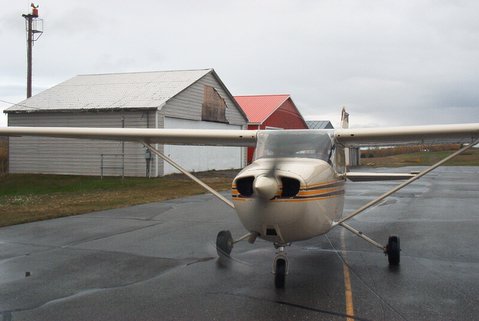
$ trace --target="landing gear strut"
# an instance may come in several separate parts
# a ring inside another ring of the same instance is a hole
[[[277,246],[278,251],[274,260],[273,265],[273,270],[275,286],[278,289],[283,289],[285,285],[285,278],[288,272],[288,260],[286,254],[284,250],[284,246]]]
[[[398,266],[400,262],[400,240],[398,236],[389,236],[388,243],[385,247],[367,236],[362,232],[353,228],[344,222],[343,222],[338,224],[351,232],[359,237],[363,239],[382,250],[383,250],[384,254],[388,256],[389,266]]]

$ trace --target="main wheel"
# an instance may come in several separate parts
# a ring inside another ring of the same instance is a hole
[[[276,260],[275,279],[275,288],[280,289],[284,288],[285,284],[286,268],[286,261],[283,259],[278,259]]]
[[[233,240],[232,235],[230,231],[220,231],[217,236],[216,243],[216,247],[218,255],[229,256],[232,250],[233,246]]]
[[[388,256],[389,265],[394,266],[398,266],[400,262],[400,250],[401,252],[400,245],[400,241],[399,237],[395,236],[390,236],[388,240],[388,243],[386,248],[386,252]]]

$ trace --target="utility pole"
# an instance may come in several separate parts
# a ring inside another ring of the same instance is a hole
[[[27,98],[30,98],[32,95],[32,48],[35,41],[37,41],[43,32],[43,20],[38,18],[38,8],[39,6],[32,3],[31,5],[30,14],[23,14],[22,16],[25,20],[27,36]]]

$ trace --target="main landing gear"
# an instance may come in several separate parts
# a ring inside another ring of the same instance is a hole
[[[366,236],[360,231],[353,228],[347,224],[345,222],[368,209],[378,204],[386,198],[412,183],[446,162],[476,145],[479,141],[477,138],[470,144],[465,146],[459,150],[448,156],[414,176],[373,200],[369,202],[334,224],[334,226],[338,225],[345,228],[351,232],[383,250],[388,257],[388,259],[390,266],[397,266],[400,262],[400,241],[398,236],[390,236],[387,245],[383,246],[375,241]],[[346,178],[347,174],[345,174]]]
[[[385,247],[384,252],[388,257],[389,265],[392,266],[398,266],[400,262],[400,240],[398,236],[390,236],[388,240],[388,244]]]
[[[225,230],[221,231],[217,234],[216,245],[217,252],[219,256],[224,256],[229,257],[231,252],[233,248],[234,242],[232,235],[230,231],[223,231]]]
[[[342,222],[337,224],[348,230],[357,236],[361,238],[382,250],[384,254],[388,256],[389,266],[398,266],[400,262],[400,240],[398,236],[391,236],[389,237],[387,245],[385,246],[382,245],[370,238],[360,231],[355,229],[349,225],[343,222]]]

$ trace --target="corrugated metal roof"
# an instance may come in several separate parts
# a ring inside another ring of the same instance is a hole
[[[5,110],[7,112],[26,112],[64,110],[94,110],[148,108],[157,108],[212,71],[214,69],[202,69],[200,70],[168,71],[107,74],[80,75],[57,85],[17,104]]]
[[[261,124],[288,99],[290,95],[281,94],[283,95],[265,95],[243,96],[236,96],[234,97],[245,113],[250,123],[257,123]]]
[[[324,121],[318,120],[320,121],[310,120],[306,120],[306,123],[309,129],[332,129],[334,128],[330,121]]]

